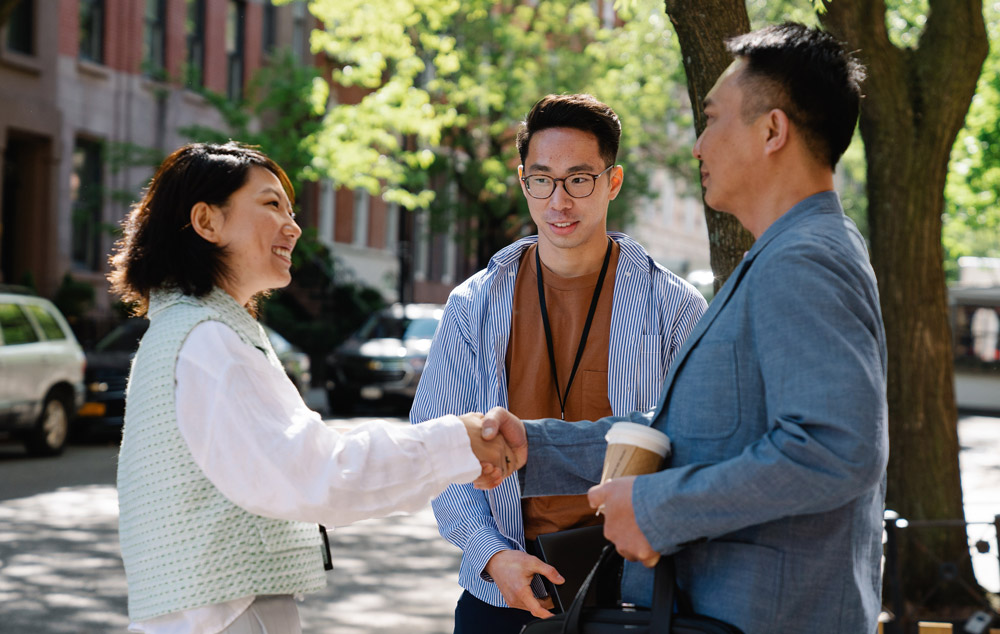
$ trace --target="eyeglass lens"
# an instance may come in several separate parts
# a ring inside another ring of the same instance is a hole
[[[566,191],[570,196],[578,198],[589,196],[595,189],[595,178],[588,174],[574,174],[562,179],[556,179],[546,176],[529,176],[526,181],[526,187],[529,193],[538,198],[548,198],[553,192],[557,180],[562,181]]]
[[[557,184],[561,181],[567,194],[574,198],[583,198],[592,194],[595,188],[597,179],[612,168],[613,164],[597,175],[582,173],[571,174],[563,178],[555,178],[545,175],[529,175],[523,179],[528,192],[533,198],[545,199],[552,195]]]

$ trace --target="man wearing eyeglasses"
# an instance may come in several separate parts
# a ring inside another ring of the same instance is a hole
[[[550,95],[537,102],[523,121],[516,141],[522,163],[517,171],[538,235],[522,239],[496,253],[487,267],[456,288],[450,296],[428,358],[410,416],[414,424],[446,414],[506,407],[524,420],[549,417],[572,421],[653,408],[673,357],[706,308],[705,301],[692,286],[653,261],[640,245],[624,234],[606,232],[608,205],[619,194],[625,174],[615,162],[621,134],[619,119],[610,107],[589,95]],[[515,633],[532,618],[551,615],[540,574],[559,584],[560,573],[530,553],[537,535],[600,523],[583,495],[521,498],[517,477],[510,477],[498,488],[487,493],[468,486],[452,486],[432,503],[442,535],[464,551],[458,582],[465,590],[456,608],[456,634]]]

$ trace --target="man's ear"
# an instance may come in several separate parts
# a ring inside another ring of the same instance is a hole
[[[764,125],[765,143],[764,150],[766,154],[772,154],[780,150],[788,143],[791,123],[786,113],[778,108],[770,110],[762,119]]]
[[[610,185],[609,192],[609,200],[614,200],[620,192],[624,180],[623,167],[620,165],[615,165],[609,172]]]
[[[190,223],[195,232],[201,237],[210,243],[217,244],[221,241],[220,231],[222,226],[222,215],[221,211],[217,206],[202,202],[198,202],[192,207],[190,215]]]
[[[524,170],[523,164],[517,166],[517,175],[520,187],[525,198],[528,198],[529,196],[527,192],[525,184],[523,180]]]

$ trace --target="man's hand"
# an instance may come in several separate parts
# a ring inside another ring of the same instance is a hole
[[[487,564],[485,570],[496,584],[507,604],[511,607],[529,611],[534,617],[547,618],[553,614],[541,604],[539,599],[535,598],[530,586],[534,574],[541,574],[556,584],[562,584],[564,579],[555,568],[528,554],[517,550],[502,550],[493,555]]]
[[[494,407],[484,417],[482,423],[482,434],[485,439],[493,438],[498,433],[502,436],[513,453],[515,460],[514,470],[522,468],[527,461],[528,446],[524,424],[520,419],[502,407]]]
[[[465,425],[472,449],[481,466],[481,474],[473,483],[476,488],[483,489],[489,489],[497,486],[516,469],[514,454],[508,446],[503,437],[496,437],[495,433],[491,439],[484,438],[483,425],[483,415],[478,413],[468,413],[460,417]]]
[[[652,547],[641,531],[636,521],[632,500],[632,493],[635,476],[614,479],[591,488],[588,493],[588,500],[591,506],[596,509],[603,506],[601,513],[605,516],[604,536],[615,545],[617,552],[628,561],[637,561],[650,568],[655,566],[661,556]]]

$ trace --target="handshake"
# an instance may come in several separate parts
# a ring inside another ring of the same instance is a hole
[[[482,472],[472,484],[479,489],[491,489],[497,487],[508,475],[525,465],[528,448],[524,425],[521,420],[502,407],[495,407],[484,415],[480,413],[468,413],[459,417],[465,425],[470,441],[472,450],[481,464]]]

